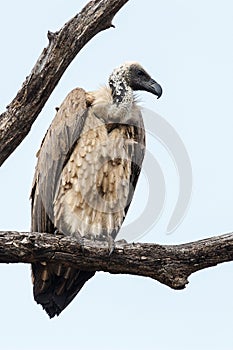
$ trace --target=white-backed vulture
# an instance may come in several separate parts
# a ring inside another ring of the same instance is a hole
[[[82,89],[77,88],[70,92],[61,105],[45,136],[38,154],[38,160],[35,173],[31,197],[32,201],[32,224],[30,229],[34,232],[59,233],[75,237],[81,242],[82,237],[100,240],[108,240],[111,251],[113,241],[116,237],[128,210],[140,172],[145,150],[145,132],[140,108],[135,101],[134,90],[144,90],[161,97],[162,89],[138,63],[128,62],[115,69],[109,78],[109,86],[101,88],[93,92],[86,92]],[[41,304],[50,317],[57,315],[71,302],[87,280],[93,276],[95,272],[83,271],[50,262],[32,263],[33,291],[36,302]]]

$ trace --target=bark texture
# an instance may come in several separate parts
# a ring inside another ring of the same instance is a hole
[[[98,33],[113,26],[112,21],[113,17],[128,0],[93,0],[88,3],[80,13],[79,13],[63,26],[59,31],[54,33],[48,32],[49,45],[43,51],[40,56],[30,74],[26,79],[13,101],[7,106],[7,110],[0,115],[0,167],[26,136],[29,132],[33,123],[42,109],[66,69],[84,45]]]
[[[116,242],[116,246],[112,254],[109,256],[108,244],[106,244],[84,240],[84,251],[76,240],[59,235],[44,234],[38,233],[22,233],[9,231],[7,232],[0,232],[0,263],[27,263],[48,261],[59,263],[64,263],[82,270],[99,271],[103,271],[115,274],[129,274],[150,277],[174,289],[184,289],[188,281],[188,277],[195,272],[224,262],[233,261],[233,235],[232,233],[184,244],[176,245],[164,245],[135,243],[131,244],[120,242]]]

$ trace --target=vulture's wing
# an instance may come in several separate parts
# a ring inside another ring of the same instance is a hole
[[[62,170],[68,159],[78,139],[83,128],[88,109],[87,107],[89,103],[86,92],[82,89],[73,89],[66,98],[60,107],[54,119],[45,136],[38,154],[38,160],[35,173],[31,195],[32,201],[32,207],[31,230],[34,232],[43,232],[54,233],[53,200]],[[33,290],[35,300],[42,305],[50,317],[60,313],[70,302],[75,296],[87,280],[95,274],[92,272],[81,271],[54,264],[36,263],[32,265],[33,282],[34,286]]]
[[[131,147],[131,171],[130,178],[129,191],[127,200],[127,204],[125,208],[125,217],[126,215],[132,200],[138,179],[140,174],[145,153],[145,130],[143,121],[141,111],[138,107],[134,112],[133,135],[131,136],[133,141]]]
[[[79,137],[83,127],[87,113],[87,105],[86,92],[82,89],[78,88],[71,91],[61,105],[42,142],[41,147],[37,154],[38,160],[35,173],[31,195],[32,201],[32,223],[31,230],[35,232],[53,232],[53,224],[54,220],[53,213],[53,200],[62,170],[72,151]]]

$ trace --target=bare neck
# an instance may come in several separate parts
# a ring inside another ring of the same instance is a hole
[[[117,74],[113,72],[113,73],[110,77],[109,81],[109,85],[111,89],[112,92],[113,102],[115,104],[119,107],[122,105],[126,106],[127,105],[132,105],[134,99],[133,96],[133,92],[131,88],[127,83],[123,75],[118,72]]]

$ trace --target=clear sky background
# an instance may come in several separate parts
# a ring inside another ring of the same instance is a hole
[[[233,122],[232,84],[233,78],[233,48],[232,41],[233,25],[232,16],[233,8],[232,1],[200,0],[193,1],[177,0],[151,1],[130,0],[114,19],[115,28],[97,35],[81,52],[67,70],[32,128],[31,133],[3,165],[0,174],[0,229],[28,231],[30,227],[30,206],[29,197],[36,159],[35,154],[58,106],[70,90],[77,86],[93,90],[106,83],[112,69],[125,61],[132,60],[139,61],[163,87],[164,93],[160,100],[146,93],[139,94],[143,105],[159,113],[172,125],[182,139],[191,159],[194,179],[192,201],[182,224],[170,235],[166,235],[166,228],[176,201],[178,190],[178,177],[172,161],[164,148],[149,138],[148,146],[163,169],[167,192],[164,210],[157,224],[141,241],[171,244],[191,241],[233,231],[233,171],[232,158],[233,140],[232,136]],[[6,350],[73,349],[92,350],[153,350],[233,350],[232,326],[233,298],[233,263],[228,263],[191,275],[189,284],[184,291],[175,291],[150,279],[139,277],[99,273],[89,281],[68,308],[57,318],[50,320],[33,299],[29,265],[0,265],[1,286],[0,297],[0,348]],[[56,31],[88,1],[43,0],[34,2],[27,0],[15,1],[9,0],[0,4],[0,39],[1,43],[0,72],[0,104],[2,112],[15,95],[47,42],[47,30]],[[135,220],[145,199],[146,184],[142,177],[127,220]]]

